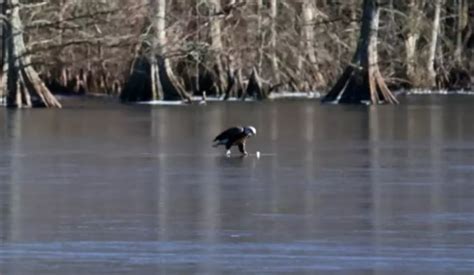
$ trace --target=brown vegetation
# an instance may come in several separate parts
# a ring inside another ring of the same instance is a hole
[[[353,54],[358,51],[363,0],[340,1],[318,0],[281,1],[211,0],[80,0],[53,0],[42,2],[27,0],[2,0],[2,8],[5,12],[2,36],[3,67],[2,80],[14,79],[7,65],[12,64],[23,71],[23,84],[10,85],[10,89],[18,89],[19,94],[15,94],[15,104],[29,106],[27,93],[38,98],[46,107],[59,105],[48,94],[46,87],[55,93],[75,93],[119,95],[123,90],[122,99],[128,101],[159,99],[178,99],[189,100],[191,95],[214,95],[226,99],[230,97],[245,97],[266,98],[271,92],[286,91],[324,91],[337,86],[339,77],[347,75],[347,68],[354,71],[358,62]],[[372,98],[389,101],[383,94],[389,88],[439,88],[472,89],[474,65],[474,2],[467,0],[434,0],[384,1],[380,8],[378,36],[375,81],[379,92],[370,94]],[[25,42],[21,53],[8,56],[9,34],[7,21],[12,21],[15,8],[19,13],[23,27],[18,29],[18,34]],[[3,85],[0,96],[6,97],[8,87]],[[40,75],[46,86],[37,81],[35,75]]]

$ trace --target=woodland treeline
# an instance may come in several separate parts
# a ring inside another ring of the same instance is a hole
[[[324,94],[340,85],[339,90],[358,81],[341,81],[345,76],[348,80],[358,67],[367,67],[364,61],[357,63],[357,59],[364,59],[363,47],[376,51],[368,66],[375,62],[378,68],[373,75],[383,78],[383,82],[367,80],[366,86],[378,85],[382,88],[374,97],[391,98],[384,91],[402,88],[425,88],[472,89],[474,74],[474,1],[468,0],[228,0],[1,0],[2,14],[2,68],[0,94],[12,106],[21,107],[35,105],[35,100],[46,106],[60,106],[52,94],[106,94],[120,97],[123,101],[162,100],[192,100],[192,96],[219,96],[224,100],[231,97],[264,99],[271,93],[283,91],[320,91]],[[377,36],[370,38],[375,27],[379,27]],[[364,39],[372,39],[370,43],[360,43]],[[367,23],[364,37],[364,17]]]

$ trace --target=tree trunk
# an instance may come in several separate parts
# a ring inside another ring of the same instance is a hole
[[[408,3],[409,10],[408,19],[408,33],[405,41],[406,55],[406,74],[411,86],[418,86],[420,83],[420,76],[417,72],[417,47],[418,41],[420,37],[420,17],[421,17],[419,4],[420,0],[409,0]]]
[[[270,57],[271,65],[273,73],[273,80],[276,85],[279,85],[281,82],[281,78],[279,68],[277,52],[277,38],[276,21],[278,14],[278,1],[276,0],[271,0],[270,3],[270,25],[271,23],[270,30]]]
[[[133,62],[130,76],[121,94],[121,100],[127,102],[155,100],[184,100],[191,101],[191,97],[179,82],[171,69],[170,61],[166,56],[167,41],[166,34],[166,0],[150,0],[153,22],[154,35],[152,39],[151,48],[147,47],[144,42],[140,52]]]
[[[468,6],[466,1],[464,0],[457,0],[457,19],[456,42],[456,47],[454,55],[456,64],[458,67],[462,67],[462,60],[464,45],[464,40],[463,33],[468,23]]]
[[[351,41],[350,45],[354,48],[358,47],[357,46],[358,41],[357,32],[358,27],[357,18],[358,17],[357,12],[359,5],[358,0],[351,0],[350,3],[350,18],[351,22],[350,25],[351,37]]]
[[[355,104],[369,102],[373,104],[386,103],[390,103],[394,104],[398,102],[388,88],[381,74],[378,66],[377,39],[380,12],[378,4],[376,0],[363,0],[363,14],[361,30],[357,49],[351,64],[345,69],[343,74],[332,89],[321,101],[325,102]]]
[[[227,80],[225,75],[225,71],[223,62],[222,57],[224,50],[222,42],[221,20],[218,14],[222,12],[222,9],[220,0],[208,0],[208,4],[210,8],[210,29],[211,47],[215,55],[214,66],[216,75],[215,80],[217,88],[218,96],[223,95],[228,88],[227,85],[228,85]]]
[[[27,52],[23,37],[23,25],[20,16],[20,4],[18,0],[4,0],[2,10],[4,18],[8,18],[9,22],[3,25],[3,44],[2,67],[4,68],[0,85],[0,90],[3,90],[2,94],[6,94],[6,102],[8,107],[18,108],[38,106],[43,107],[56,107],[60,108],[61,104],[49,90],[31,65],[30,57]]]
[[[224,100],[227,100],[232,97],[238,98],[243,96],[241,95],[244,94],[244,86],[242,74],[242,70],[241,57],[236,55],[234,51],[226,53],[225,59],[224,57],[226,68],[226,74],[227,78],[226,82],[227,86],[224,93]],[[224,14],[227,14],[227,17],[237,7],[246,4],[240,0],[229,0],[224,8]],[[227,38],[230,44],[234,43],[231,37],[234,36],[231,34],[227,36]]]
[[[467,22],[464,33],[464,44],[466,59],[466,66],[469,73],[469,77],[470,83],[469,85],[471,90],[474,90],[474,33],[474,2],[468,0],[466,9],[468,10]]]
[[[244,101],[246,97],[250,97],[254,98],[258,100],[262,100],[268,98],[269,92],[269,88],[267,85],[263,85],[262,81],[258,73],[258,69],[254,67],[250,76],[247,87],[244,93],[241,97]]]
[[[257,70],[259,73],[262,72],[263,61],[264,51],[264,46],[265,42],[264,40],[263,19],[263,0],[256,0],[257,9],[256,14],[257,12],[257,32],[256,30],[257,36],[257,46],[258,44],[257,51]]]
[[[157,66],[154,66],[154,70],[158,71],[159,81],[156,79],[154,87],[157,91],[154,96],[160,96],[162,100],[173,100],[178,99],[191,101],[191,97],[184,89],[177,79],[171,68],[169,60],[166,56],[167,41],[166,34],[166,0],[151,0],[152,4],[152,9],[156,15],[154,21],[155,29],[157,33],[154,40],[154,45],[152,54],[157,56],[157,58],[152,60],[158,60]],[[161,82],[161,84],[157,83]]]
[[[302,59],[309,62],[310,73],[310,77],[307,89],[314,90],[318,87],[325,86],[326,82],[320,71],[314,45],[315,41],[314,27],[316,18],[316,13],[317,11],[314,5],[313,0],[304,0],[302,4],[302,13],[303,17],[302,24],[302,31],[303,33],[302,38],[304,42],[304,50],[306,58]]]
[[[53,68],[49,71],[47,77],[45,81],[48,88],[52,91],[56,93],[62,93],[64,94],[69,92],[73,89],[69,89],[68,85],[70,82],[70,76],[63,60],[62,55],[63,48],[59,47],[53,51],[53,58],[55,64]],[[57,40],[57,45],[61,45],[64,43],[65,21],[65,14],[68,9],[72,3],[72,0],[60,0],[58,4],[59,4],[57,16],[57,28],[58,34],[56,38]]]
[[[434,5],[435,3],[435,12],[432,29],[431,35],[431,39],[429,47],[429,54],[427,62],[427,85],[432,88],[437,86],[436,83],[436,78],[437,74],[435,69],[436,53],[438,44],[438,40],[440,28],[440,20],[442,0],[435,0]]]
[[[465,5],[464,4],[464,0],[457,0],[456,3],[457,12],[456,29],[456,48],[454,51],[454,59],[456,63],[458,66],[462,64],[462,59],[463,41],[463,37],[462,33],[464,29],[465,21],[466,23],[466,18],[464,15],[464,10]]]
[[[7,92],[5,88],[6,78],[6,73],[8,69],[7,54],[7,40],[6,36],[7,30],[7,26],[8,25],[3,22],[0,29],[1,31],[1,60],[0,67],[1,65],[0,76],[0,106],[6,104],[6,100]],[[1,0],[1,12],[2,16],[6,16],[7,14],[7,6],[5,2],[7,0]]]
[[[251,97],[258,100],[262,100],[268,98],[269,92],[268,82],[263,85],[260,75],[262,73],[263,67],[265,45],[264,24],[263,9],[264,11],[264,4],[263,0],[256,0],[257,31],[256,29],[257,55],[256,65],[252,69],[248,82],[246,89],[243,92],[241,98],[243,101],[247,97]]]

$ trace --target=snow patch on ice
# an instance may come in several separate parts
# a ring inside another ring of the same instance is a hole
[[[421,89],[415,89],[406,91],[407,96],[408,95],[474,95],[474,91],[472,90],[461,90],[451,91],[444,89],[437,90]]]

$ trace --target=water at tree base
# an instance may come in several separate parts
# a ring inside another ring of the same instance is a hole
[[[67,101],[63,110],[0,110],[0,274],[49,274],[324,274],[338,272],[345,274],[470,274],[474,268],[474,120],[474,97],[460,96],[409,96],[398,106],[330,106],[307,100],[240,103],[210,103],[205,106],[127,106],[90,100]],[[254,125],[259,133],[248,142],[249,157],[224,157],[224,148],[211,148],[211,140],[222,130],[235,124]]]

